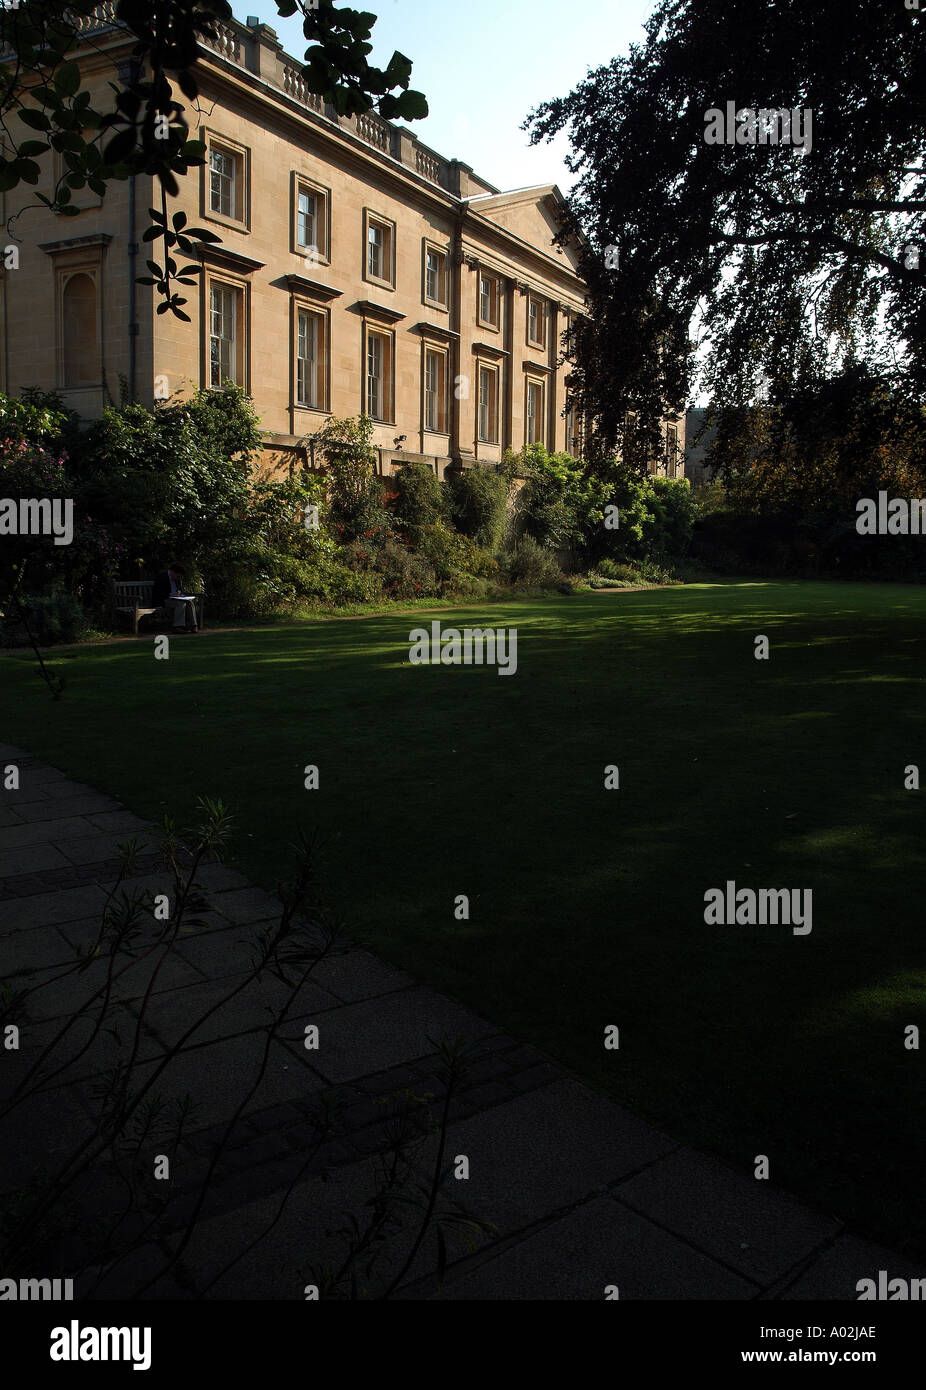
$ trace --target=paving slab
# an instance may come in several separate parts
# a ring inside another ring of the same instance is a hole
[[[575,1081],[563,1079],[449,1126],[447,1151],[468,1157],[470,1175],[465,1185],[470,1201],[490,1212],[501,1233],[507,1235],[543,1215],[550,1215],[662,1158],[678,1146],[675,1141]],[[433,1140],[423,1158],[426,1168]]]
[[[415,987],[343,1007],[314,1019],[309,1013],[281,1028],[279,1036],[297,1049],[303,1046],[304,1025],[317,1020],[319,1028],[319,1047],[311,1061],[328,1081],[335,1082],[345,1081],[434,1053],[434,1041],[443,1035],[479,1038],[495,1031],[492,1025],[458,1004],[423,986]]]
[[[50,842],[42,842],[32,845],[24,845],[13,848],[0,850],[0,880],[13,875],[25,874],[47,869],[68,866],[71,862],[56,845]]]
[[[211,1042],[264,1028],[286,1005],[292,989],[279,980],[266,975],[230,998],[235,980],[222,983],[211,981],[189,985],[160,994],[150,1013],[150,1026],[165,1048],[175,1044],[193,1024],[218,1005],[190,1039],[190,1045]],[[296,995],[290,1012],[323,1011],[339,1006],[339,1001],[307,980]]]
[[[2,842],[4,851],[8,851],[14,847],[37,844],[45,842],[54,843],[67,838],[92,835],[95,829],[89,820],[78,816],[63,816],[59,818],[26,823],[19,818],[13,823],[3,829]]]
[[[40,929],[84,918],[102,909],[106,896],[105,889],[95,884],[4,901],[2,908],[3,933],[17,931],[22,932],[34,928]]]
[[[188,1093],[196,1108],[187,1127],[190,1131],[230,1119],[260,1072],[266,1041],[260,1034],[253,1033],[183,1051],[172,1058],[152,1088],[167,1100],[178,1100]],[[304,1099],[321,1090],[323,1082],[278,1042],[272,1042],[266,1069],[258,1089],[249,1103],[249,1108]],[[158,1064],[152,1063],[138,1067],[139,1083],[146,1083]]]
[[[443,1290],[430,1296],[437,1300],[486,1300],[605,1301],[616,1296],[617,1300],[750,1300],[756,1297],[756,1286],[634,1212],[606,1198],[599,1198],[552,1222],[487,1259],[482,1258],[475,1269],[456,1278],[452,1267]],[[418,1298],[425,1291],[416,1288]]]
[[[134,839],[137,844],[140,853],[148,852],[157,844],[153,835],[140,832],[123,834],[98,832],[93,834],[69,838],[56,839],[54,844],[66,862],[82,865],[121,858],[120,846]]]
[[[926,1262],[916,1265],[895,1251],[844,1233],[833,1243],[812,1259],[799,1276],[784,1289],[771,1291],[762,1296],[786,1301],[805,1300],[859,1300],[858,1286],[860,1280],[871,1279],[878,1285],[880,1271],[885,1271],[887,1280],[901,1278],[909,1282],[913,1279],[926,1279]]]
[[[817,1214],[764,1181],[752,1179],[689,1148],[681,1148],[617,1187],[615,1195],[622,1201],[763,1286],[780,1277],[840,1231],[839,1221]]]
[[[26,822],[44,821],[104,812],[119,809],[119,804],[115,799],[99,793],[92,792],[66,796],[59,794],[49,795],[18,807],[19,813]]]

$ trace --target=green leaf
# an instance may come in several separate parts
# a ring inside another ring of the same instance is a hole
[[[409,90],[400,95],[396,100],[396,114],[403,119],[410,120],[424,119],[429,113],[428,101],[421,91]]]
[[[408,83],[412,69],[412,61],[396,50],[393,54],[385,71],[385,79],[388,89],[398,86],[406,88]]]
[[[180,211],[173,215],[172,221],[174,229],[180,231],[186,224],[188,219],[187,215],[184,211]]]
[[[149,227],[144,232],[142,236],[142,241],[146,242],[150,242],[163,237],[163,229],[159,227]]]
[[[221,243],[222,238],[218,235],[213,233],[207,229],[199,228],[190,228],[187,233],[190,237],[208,244]]]
[[[17,161],[20,178],[30,185],[36,185],[41,174],[40,166],[32,160],[26,159]]]
[[[18,149],[17,154],[19,158],[40,154],[46,152],[49,148],[49,143],[33,140],[22,142]]]
[[[75,61],[70,61],[57,69],[53,77],[54,85],[58,92],[68,96],[76,94],[80,86],[81,77],[79,64]]]
[[[47,131],[51,129],[51,123],[47,115],[42,112],[30,108],[20,109],[18,114],[23,123],[32,128],[38,130]]]

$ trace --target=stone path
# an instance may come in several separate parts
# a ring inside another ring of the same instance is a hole
[[[131,1213],[118,1229],[133,1241],[130,1254],[100,1281],[86,1273],[77,1281],[77,1296],[122,1296],[152,1280],[144,1297],[193,1298],[302,1299],[316,1269],[341,1265],[348,1213],[364,1220],[396,1116],[407,1111],[418,1137],[410,1175],[425,1180],[435,1160],[436,1135],[425,1126],[441,1102],[440,1060],[433,1039],[464,1034],[474,1045],[464,1084],[450,1105],[445,1168],[466,1157],[468,1179],[449,1178],[442,1192],[494,1226],[494,1233],[448,1238],[444,1285],[437,1289],[437,1242],[430,1234],[405,1272],[414,1226],[388,1245],[381,1275],[359,1279],[371,1296],[399,1275],[396,1298],[595,1300],[616,1285],[621,1299],[856,1299],[856,1282],[886,1268],[892,1277],[920,1277],[902,1256],[853,1237],[838,1221],[686,1147],[579,1083],[541,1053],[359,948],[320,962],[267,1047],[266,1024],[288,990],[273,977],[253,982],[215,1013],[167,1068],[156,1087],[166,1101],[189,1095],[196,1105],[178,1144],[153,1132],[142,1144],[141,1184],[149,1202],[171,1196],[154,1241],[145,1239],[151,1213]],[[0,1050],[0,1094],[5,1098],[106,973],[105,957],[77,973],[74,960],[97,937],[103,905],[119,871],[119,842],[136,836],[141,851],[128,887],[152,897],[172,887],[148,825],[110,798],[9,745],[0,745],[0,766],[17,765],[21,787],[0,794],[0,979],[15,990],[39,986],[27,999],[17,1049]],[[156,978],[141,1027],[137,1025],[152,969],[129,970],[114,987],[115,1031],[92,1036],[83,1018],[67,1035],[63,1068],[0,1125],[0,1198],[31,1182],[40,1166],[62,1161],[93,1129],[102,1077],[127,1055],[138,1029],[137,1073],[144,1079],[187,1028],[246,976],[254,934],[279,918],[279,904],[228,866],[210,865],[198,875],[211,897],[202,925],[181,936]],[[113,1166],[98,1169],[74,1190],[74,1211],[116,1218],[124,1205],[124,1185]],[[157,1277],[197,1207],[202,1181],[242,1094],[256,1077],[266,1050],[264,1078],[219,1158],[191,1236],[169,1273]],[[84,1249],[78,1233],[54,1228],[41,1274],[73,1273]],[[152,1165],[161,1151],[170,1156],[170,1181],[154,1182]],[[318,1148],[318,1113],[322,1101],[331,1108],[329,1130]],[[305,1028],[319,1027],[319,1048],[306,1050]]]

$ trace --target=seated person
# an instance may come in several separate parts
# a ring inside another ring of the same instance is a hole
[[[173,629],[175,633],[186,631],[188,616],[192,630],[198,632],[195,605],[189,600],[176,597],[184,592],[184,569],[173,561],[165,571],[155,577],[153,584],[153,602],[155,606],[165,608],[169,614],[173,612]]]

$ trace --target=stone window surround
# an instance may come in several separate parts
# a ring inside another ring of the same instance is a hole
[[[244,277],[224,269],[207,265],[202,277],[201,296],[202,350],[202,380],[204,389],[220,389],[221,385],[212,388],[211,379],[211,290],[213,283],[236,291],[236,341],[239,345],[238,383],[246,392],[250,393],[250,282]]]
[[[292,216],[291,220],[292,252],[304,260],[306,249],[298,242],[298,197],[300,190],[304,188],[323,198],[323,212],[321,220],[323,224],[324,246],[318,246],[318,264],[331,265],[332,249],[331,237],[332,219],[331,208],[332,204],[331,189],[314,178],[293,169],[291,194],[292,206]]]
[[[206,160],[201,169],[201,217],[222,226],[236,230],[244,234],[250,234],[251,218],[251,153],[250,148],[210,127],[204,127],[200,135],[206,145]],[[238,196],[241,201],[241,217],[229,217],[213,210],[211,204],[210,156],[213,144],[237,158],[239,167]]]
[[[390,218],[371,207],[363,206],[363,260],[362,264],[363,280],[390,292],[395,292],[396,284],[396,222]],[[369,272],[369,228],[371,223],[384,227],[388,234],[387,254],[389,277],[377,277]]]
[[[449,438],[449,390],[451,366],[450,344],[423,334],[421,349],[421,427],[423,433]],[[427,424],[426,403],[427,389],[426,374],[428,353],[434,354],[442,358],[443,368],[442,399],[439,399],[439,426],[432,430]]]
[[[422,303],[445,313],[449,313],[449,288],[450,248],[424,236],[422,240]],[[444,295],[443,299],[433,299],[428,296],[427,289],[427,260],[429,251],[435,252],[443,258],[443,271],[442,275]]]

